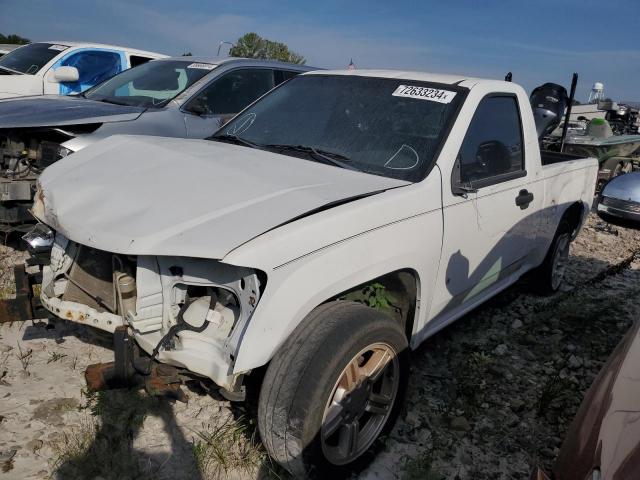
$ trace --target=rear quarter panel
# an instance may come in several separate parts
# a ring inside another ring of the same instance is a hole
[[[544,208],[536,243],[537,265],[542,262],[551,243],[561,219],[568,208],[572,205],[578,203],[582,205],[582,216],[579,228],[581,228],[593,204],[597,178],[598,162],[596,158],[584,158],[543,166],[541,171],[544,184]]]

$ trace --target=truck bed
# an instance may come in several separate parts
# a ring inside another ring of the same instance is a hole
[[[540,150],[541,158],[541,162],[543,166],[573,160],[584,158],[578,155],[558,152],[553,151],[549,150]]]

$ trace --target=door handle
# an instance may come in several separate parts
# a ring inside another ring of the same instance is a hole
[[[527,192],[529,191],[525,189],[521,189],[519,193],[515,200],[515,204],[522,210],[526,209],[532,201],[533,201],[534,197],[533,193]]]

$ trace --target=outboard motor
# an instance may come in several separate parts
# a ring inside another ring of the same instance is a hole
[[[546,83],[534,89],[530,97],[530,101],[533,112],[534,119],[539,140],[549,134],[560,124],[563,115],[568,104],[568,97],[566,89],[560,85],[552,83]]]

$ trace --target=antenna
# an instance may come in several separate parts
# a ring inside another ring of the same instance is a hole
[[[507,82],[511,82],[512,80],[512,72],[508,72],[505,76],[504,80]]]

